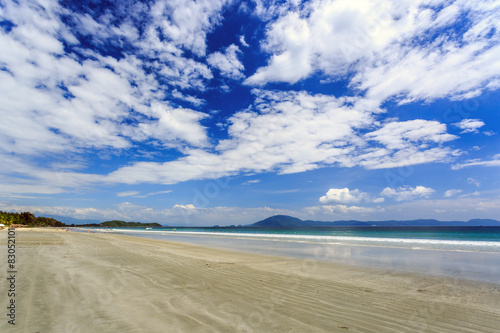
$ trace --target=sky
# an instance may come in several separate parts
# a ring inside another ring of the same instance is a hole
[[[466,220],[474,218],[500,218],[500,1],[376,0],[247,1],[213,0],[102,1],[0,0],[0,211],[30,211],[43,216],[55,215],[102,221],[116,219],[186,226],[246,224],[279,214],[321,221],[411,219]]]

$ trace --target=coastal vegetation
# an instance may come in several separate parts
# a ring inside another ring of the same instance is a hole
[[[36,216],[30,212],[23,212],[19,213],[15,212],[8,212],[0,211],[0,224],[4,224],[6,226],[20,225],[32,227],[65,227],[70,226],[53,218],[49,217]],[[124,227],[162,227],[162,225],[155,223],[127,222],[119,220],[113,220],[95,224],[83,224],[78,226],[85,227],[111,227],[115,228]],[[76,226],[72,223],[71,226]]]
[[[53,218],[47,217],[36,216],[30,212],[23,212],[19,213],[15,212],[6,212],[0,211],[0,224],[4,224],[6,226],[19,225],[23,225],[33,227],[63,227],[67,225]]]

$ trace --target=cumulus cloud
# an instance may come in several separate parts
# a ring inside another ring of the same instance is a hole
[[[348,97],[338,98],[322,95],[311,95],[305,92],[280,92],[255,90],[255,104],[250,108],[236,113],[229,118],[228,132],[229,138],[221,141],[217,144],[215,153],[194,149],[186,151],[188,155],[173,161],[163,163],[153,162],[140,162],[133,165],[121,168],[110,174],[107,179],[112,182],[136,183],[143,182],[156,182],[170,184],[187,180],[220,177],[246,172],[276,171],[282,174],[303,172],[325,166],[342,166],[349,167],[357,165],[372,169],[424,163],[446,161],[457,153],[439,145],[456,138],[446,133],[446,126],[437,122],[424,120],[401,122],[393,122],[387,125],[379,125],[375,119],[379,108],[361,98]],[[377,141],[385,147],[372,148],[369,141]],[[377,130],[368,130],[382,126]]]
[[[9,204],[4,202],[0,202],[0,210],[21,212],[24,211],[30,211],[37,215],[50,215],[69,216],[79,219],[93,219],[103,221],[117,219],[129,221],[156,222],[162,224],[171,225],[196,226],[242,224],[250,224],[268,217],[272,215],[292,215],[297,216],[301,212],[282,209],[274,209],[266,206],[262,207],[249,208],[241,207],[223,207],[203,208],[197,207],[192,204],[176,204],[169,208],[152,208],[147,206],[134,204],[129,202],[122,202],[111,207],[107,208],[60,206],[41,206]]]
[[[58,3],[49,1],[43,8],[26,4],[8,3],[3,12],[4,18],[13,22],[14,26],[10,31],[0,30],[0,48],[10,51],[0,53],[0,61],[4,69],[0,73],[0,97],[3,102],[0,111],[2,118],[0,125],[0,150],[28,155],[74,151],[79,148],[105,148],[122,149],[130,147],[136,141],[156,140],[168,147],[178,147],[183,145],[204,146],[206,142],[205,130],[199,123],[206,115],[193,110],[175,107],[164,101],[164,95],[161,90],[162,83],[144,69],[159,62],[127,55],[119,59],[102,55],[97,51],[86,50],[87,59],[81,59],[74,53],[64,51],[63,42],[78,43],[78,36],[92,34],[103,43],[117,33],[102,28],[104,23],[96,21],[88,15],[75,14],[74,26],[66,26],[59,16],[66,11]],[[179,65],[170,69],[178,71],[183,62],[193,62],[173,52]],[[188,45],[202,54],[205,46],[194,40]],[[180,40],[177,46],[186,46],[185,34],[170,32]],[[198,80],[188,73],[185,78],[178,77],[190,87],[189,79]],[[139,43],[136,37],[127,36],[128,43]],[[207,69],[199,71],[206,79],[211,75]],[[208,6],[214,10],[217,5],[205,4],[200,13]],[[207,20],[200,20],[207,23],[198,29],[209,29]],[[30,98],[11,98],[11,96],[30,96]],[[31,17],[36,25],[24,18]],[[191,5],[186,11],[194,11]]]
[[[185,48],[200,56],[205,54],[206,50],[206,34],[210,32],[222,19],[221,8],[230,1],[222,0],[209,0],[195,1],[185,0],[177,1],[161,0],[155,2],[150,12],[154,22],[150,28],[160,30],[166,38],[165,39],[173,41],[175,46]]]
[[[370,195],[357,189],[351,190],[347,188],[330,188],[326,194],[319,199],[320,206],[306,208],[307,211],[312,214],[316,214],[320,213],[329,215],[334,214],[361,214],[379,212],[383,211],[383,208],[379,207],[364,207],[353,204],[358,204],[362,202],[369,203],[380,203],[384,202],[384,198],[377,198],[373,199]]]
[[[352,205],[352,206],[339,204],[335,205],[324,205],[312,207],[306,207],[305,210],[310,214],[315,215],[320,214],[328,216],[329,215],[333,215],[337,214],[344,215],[352,215],[354,216],[359,214],[362,216],[365,214],[379,212],[383,212],[385,208],[377,207],[364,207],[356,206]]]
[[[420,144],[424,145],[429,142],[438,143],[442,143],[456,139],[458,137],[446,133],[446,125],[435,121],[429,121],[420,119],[403,122],[392,122],[385,124],[382,128],[367,134],[366,133],[366,138],[384,144],[387,149],[403,149],[416,144]]]
[[[343,204],[348,204],[357,203],[367,198],[368,194],[360,191],[357,189],[351,191],[347,188],[339,189],[341,188],[333,188],[329,189],[325,196],[320,197],[319,202],[322,204],[338,203]]]
[[[269,82],[283,82],[294,83],[319,71],[333,78],[342,78],[350,71],[358,72],[351,80],[351,86],[366,92],[368,97],[381,101],[395,96],[403,103],[420,99],[433,99],[451,96],[458,99],[476,96],[493,84],[500,73],[500,67],[495,65],[499,46],[496,42],[499,33],[498,12],[491,3],[456,1],[451,1],[438,5],[426,0],[407,2],[389,0],[363,1],[334,0],[324,1],[316,0],[301,6],[290,6],[287,11],[268,10],[280,18],[269,23],[266,41],[261,45],[270,55],[268,65],[259,68],[245,83],[252,85],[263,85]],[[456,21],[467,20],[467,29],[460,31],[455,29]],[[422,44],[422,35],[429,39]],[[448,31],[445,38],[442,31]]]
[[[99,14],[83,4],[78,12],[72,12],[56,1],[26,1],[21,3],[9,2],[2,8],[1,19],[12,24],[0,30],[0,61],[2,69],[0,73],[0,155],[3,161],[11,160],[13,164],[2,168],[2,173],[10,176],[9,183],[26,193],[33,191],[43,194],[49,192],[63,192],[64,188],[106,182],[101,176],[72,172],[54,165],[71,162],[67,156],[73,154],[113,154],[128,149],[134,149],[139,144],[183,150],[186,146],[202,148],[208,145],[206,128],[200,124],[209,115],[192,109],[180,107],[167,101],[165,91],[173,87],[170,95],[199,107],[204,102],[177,89],[205,89],[205,82],[213,76],[207,65],[184,55],[188,51],[203,56],[206,48],[204,36],[220,22],[219,14],[226,1],[186,1],[185,6],[173,8],[174,3],[160,0],[150,7],[142,3],[123,2],[111,4],[107,9],[107,14]],[[50,168],[44,168],[31,161],[38,156],[51,156],[55,161]],[[94,48],[83,48],[79,42],[84,39],[92,41]],[[29,189],[23,176],[17,179],[17,175],[29,175],[33,178]],[[126,13],[115,16],[115,21],[110,21],[112,14]],[[117,54],[109,55],[109,49],[117,50]],[[29,96],[29,98],[12,98],[12,96]],[[141,32],[135,24],[142,24]],[[132,49],[141,56],[133,55]]]
[[[270,42],[265,47],[270,51],[276,48],[276,53],[272,55],[269,66],[264,68],[259,68],[256,73],[247,79],[246,83],[252,85],[261,85],[268,82],[285,81],[290,83],[294,83],[308,76],[312,70],[311,57],[309,49],[311,42],[311,32],[307,22],[300,17],[299,13],[293,12],[279,19],[271,28],[268,38]],[[273,40],[278,40],[279,45],[274,45]]]
[[[245,83],[259,85],[276,81],[297,82],[318,71],[332,79],[343,78],[348,71],[352,87],[366,91],[351,97],[340,97],[292,91],[253,90],[255,100],[226,119],[227,136],[210,137],[205,126],[212,116],[195,108],[204,105],[203,95],[213,77],[212,68],[228,78],[243,79],[242,50],[234,44],[207,55],[207,35],[222,23],[226,1],[157,1],[151,4],[127,1],[113,3],[103,15],[83,5],[80,12],[72,12],[60,2],[50,0],[39,4],[32,1],[6,3],[1,14],[13,27],[0,29],[0,54],[0,117],[0,158],[6,162],[1,171],[19,193],[61,193],[72,187],[120,183],[135,184],[143,182],[167,184],[256,172],[298,173],[328,166],[350,167],[359,166],[369,169],[390,168],[432,162],[447,162],[462,153],[445,145],[458,137],[447,133],[446,126],[438,121],[420,120],[381,122],[382,103],[395,96],[400,102],[449,96],[465,98],[499,86],[497,81],[488,81],[498,70],[492,58],[497,49],[492,43],[499,30],[486,31],[486,27],[498,24],[486,6],[470,6],[460,2],[450,2],[439,8],[422,1],[400,3],[386,0],[353,2],[345,0],[312,2],[306,4],[273,2],[266,6],[258,0],[255,5],[257,17],[269,21],[266,40],[261,47],[270,55],[269,64],[258,69]],[[44,156],[58,156],[63,160],[68,153],[87,154],[119,154],[136,149],[140,144],[161,152],[154,161],[136,158],[106,174],[86,174],[75,169],[46,167],[32,160]],[[451,37],[420,44],[413,43],[417,35],[434,33],[439,29],[450,29],[453,22],[462,15],[471,20],[466,30],[448,36],[460,36],[464,46]],[[498,165],[498,160],[488,161],[470,161],[455,168],[475,165]],[[470,119],[463,131],[478,128],[480,120]],[[459,65],[469,78],[455,77]],[[84,48],[81,41],[92,41],[93,48]],[[361,193],[354,190],[347,194],[360,199]],[[240,46],[248,45],[241,35]],[[193,109],[180,106],[189,103]],[[406,61],[416,61],[410,66]]]
[[[369,169],[386,168],[432,162],[446,161],[455,156],[456,152],[440,145],[455,138],[446,133],[446,127],[438,122],[421,120],[381,124],[375,119],[380,109],[365,99],[356,97],[344,97],[338,98],[319,94],[311,95],[305,92],[282,92],[255,90],[255,103],[250,108],[237,112],[230,117],[227,129],[229,138],[219,141],[213,150],[205,149],[207,142],[205,131],[199,122],[207,116],[202,113],[180,108],[175,109],[154,104],[147,110],[156,121],[139,123],[129,130],[129,135],[140,141],[155,138],[167,148],[182,145],[182,138],[193,147],[183,147],[184,156],[167,162],[152,162],[142,161],[123,166],[107,175],[93,175],[62,170],[56,173],[50,170],[25,168],[25,173],[48,182],[62,177],[62,185],[69,186],[97,183],[125,183],[129,184],[150,183],[172,184],[190,180],[216,178],[244,173],[276,171],[282,174],[296,173],[315,169],[326,166],[361,166]],[[371,146],[372,141],[380,143],[375,147]]]
[[[416,198],[428,198],[431,194],[435,192],[432,188],[428,188],[423,186],[416,186],[415,188],[408,186],[404,186],[396,189],[391,188],[387,187],[379,194],[383,196],[395,198],[396,201],[405,201],[412,200]]]
[[[462,193],[463,191],[459,189],[450,189],[445,192],[444,197],[452,197],[457,195],[458,194]]]
[[[356,104],[356,99],[350,100],[357,107],[346,105],[346,99],[319,95],[312,96],[303,92],[282,93],[266,91],[256,91],[256,101],[253,108],[236,113],[230,117],[228,129],[229,139],[219,141],[214,154],[201,150],[190,150],[188,156],[167,163],[150,163],[144,162],[120,169],[110,174],[109,180],[130,182],[153,181],[169,183],[193,179],[199,179],[224,176],[246,171],[251,172],[271,171],[276,170],[281,173],[294,173],[314,169],[326,164],[352,164],[350,154],[354,153],[355,147],[363,142],[356,134],[355,129],[372,125],[372,113],[361,104]]]
[[[250,45],[246,42],[245,37],[246,36],[242,35],[239,37],[239,41],[241,45],[245,47],[249,47]]]
[[[173,207],[173,209],[178,209],[189,210],[193,210],[197,208],[192,204],[189,204],[185,205],[175,204]]]
[[[238,58],[238,54],[241,53],[240,49],[235,45],[233,44],[226,48],[224,53],[218,52],[213,53],[208,56],[207,61],[212,67],[216,68],[220,71],[223,76],[233,79],[239,79],[244,77],[243,73],[244,67]]]
[[[384,125],[379,129],[365,134],[365,138],[370,141],[375,141],[385,146],[381,148],[370,148],[358,156],[359,164],[370,169],[391,168],[438,161],[444,161],[453,156],[457,156],[461,154],[459,150],[452,151],[451,149],[443,147],[440,144],[456,139],[457,137],[446,132],[446,125],[435,121],[431,121],[418,119],[404,122],[391,122]],[[429,144],[438,145],[434,147],[429,146]]]
[[[486,124],[482,121],[478,119],[463,119],[461,122],[452,124],[462,129],[461,134],[466,133],[478,133],[478,129],[485,125]]]

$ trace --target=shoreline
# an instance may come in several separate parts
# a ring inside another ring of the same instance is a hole
[[[348,265],[336,263],[245,253],[131,236],[28,229],[16,230],[18,259],[17,329],[28,331],[87,332],[91,331],[152,332],[178,331],[193,332],[347,332],[494,332],[500,325],[500,285]],[[8,284],[0,281],[0,293],[4,293]],[[9,327],[5,318],[0,324],[0,331]],[[6,263],[6,251],[1,251],[0,260]],[[6,242],[6,236],[0,236],[2,247]]]
[[[133,232],[109,231],[110,234],[125,235],[143,238],[178,242],[232,251],[293,258],[298,259],[308,259],[326,262],[342,263],[355,266],[402,271],[432,276],[447,276],[483,282],[500,284],[500,253],[427,248],[414,248],[367,244],[331,243],[280,241],[268,239],[242,238],[234,238],[232,234],[212,236],[201,233],[197,236],[176,233],[160,234],[144,232],[137,233]]]

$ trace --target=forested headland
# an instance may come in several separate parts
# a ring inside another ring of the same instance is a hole
[[[4,224],[6,226],[19,225],[23,225],[33,227],[63,227],[67,225],[53,218],[47,217],[36,216],[30,212],[23,212],[19,213],[15,212],[6,212],[0,211],[0,224]]]

